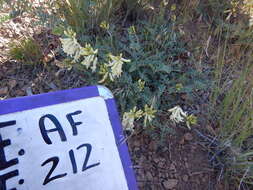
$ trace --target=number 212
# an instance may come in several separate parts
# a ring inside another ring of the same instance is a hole
[[[50,170],[44,180],[43,185],[45,185],[54,180],[60,178],[64,177],[68,174],[67,173],[56,175],[52,177],[51,176],[53,172],[57,166],[59,162],[59,158],[56,156],[54,157],[52,157],[43,162],[41,166],[44,166],[49,163],[52,162],[52,166]],[[86,143],[77,147],[77,150],[82,149],[80,148],[86,147],[86,154],[84,162],[82,168],[82,172],[86,170],[99,165],[100,164],[99,162],[94,164],[88,165],[88,163],[92,148],[91,144]],[[69,151],[69,155],[72,166],[73,173],[76,174],[77,172],[77,167],[76,160],[74,155],[74,151],[72,149]]]

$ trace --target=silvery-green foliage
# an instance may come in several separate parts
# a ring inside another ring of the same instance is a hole
[[[205,80],[205,76],[198,72],[194,67],[190,68],[185,68],[182,66],[186,63],[176,57],[187,52],[183,45],[178,39],[178,37],[169,24],[143,23],[136,27],[136,33],[128,32],[126,38],[129,43],[119,43],[119,49],[123,49],[126,55],[128,55],[131,60],[131,64],[126,65],[124,75],[118,80],[124,90],[120,91],[119,96],[121,107],[125,110],[129,110],[132,106],[137,105],[143,106],[149,102],[154,96],[156,99],[155,109],[164,110],[169,108],[172,104],[176,104],[178,94],[182,93],[186,93],[190,95],[193,91],[207,88],[207,80]],[[144,90],[140,92],[137,81],[140,79],[145,82]],[[178,92],[176,89],[176,84],[180,83],[184,86]]]
[[[92,37],[80,40],[85,44],[88,40],[96,50],[98,48],[98,65],[95,72],[91,74],[91,72],[84,67],[77,66],[86,75],[85,80],[90,84],[95,84],[100,81],[104,85],[108,86],[114,93],[116,97],[122,114],[131,111],[135,106],[137,110],[144,110],[146,105],[150,106],[157,111],[155,115],[166,111],[173,106],[182,104],[180,97],[181,92],[190,96],[195,91],[207,88],[208,82],[205,75],[200,73],[195,69],[194,65],[190,59],[184,60],[179,58],[188,52],[180,41],[178,35],[173,29],[172,24],[165,22],[156,21],[141,22],[124,30],[120,36],[117,26],[111,24],[107,27],[103,27],[103,31],[94,38]],[[108,77],[111,71],[110,63],[111,55],[122,57],[127,60],[131,60],[131,62],[124,63],[120,65],[120,75],[112,80]],[[159,128],[164,126],[164,121],[159,121],[159,116],[148,122],[147,126],[155,125]],[[144,117],[137,122],[144,122]],[[163,130],[167,132],[172,130]]]

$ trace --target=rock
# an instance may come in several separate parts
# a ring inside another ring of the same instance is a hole
[[[149,145],[149,148],[152,150],[156,150],[157,148],[156,142],[155,141],[151,141]]]
[[[157,163],[159,163],[160,159],[159,161],[159,158],[154,158],[154,162]]]
[[[29,96],[33,95],[32,88],[31,87],[27,87],[26,90],[25,90],[27,95]]]
[[[176,179],[169,179],[165,181],[164,180],[163,184],[166,190],[167,188],[168,190],[171,189],[175,188],[177,186],[178,182],[178,180]]]
[[[174,164],[171,164],[170,166],[170,170],[172,170],[176,171],[176,168]]]
[[[15,23],[22,23],[22,22],[21,18],[17,17],[11,20]]]
[[[197,146],[192,145],[191,148],[194,152],[197,148]]]
[[[157,166],[160,168],[163,168],[164,166],[164,162],[160,160]]]
[[[145,167],[147,159],[144,155],[141,155],[138,161],[138,163],[141,167]]]
[[[204,183],[208,180],[206,176],[205,175],[200,179],[202,179],[202,183],[203,181]]]
[[[17,85],[17,81],[15,80],[10,80],[8,83],[8,84],[11,90],[13,88]]]
[[[187,133],[184,135],[184,139],[188,141],[194,140],[193,139],[193,137],[191,133]]]
[[[51,88],[51,89],[56,90],[58,89],[56,85],[52,82],[47,85]]]
[[[183,100],[189,99],[188,98],[187,94],[182,94],[181,97]]]
[[[185,139],[183,137],[179,142],[180,145],[183,145],[185,143]]]
[[[26,95],[25,91],[21,90],[16,90],[15,93],[17,96],[25,96]]]
[[[146,174],[146,179],[150,181],[153,181],[153,177],[151,173],[151,172],[148,171]]]
[[[161,171],[160,173],[159,171],[158,176],[160,179],[164,177],[163,173]]]
[[[50,53],[46,55],[45,55],[43,59],[44,64],[45,63],[48,63],[54,60],[55,56],[51,53]]]
[[[145,180],[144,174],[141,172],[142,173],[137,173],[136,178],[137,176],[137,181],[141,181]]]
[[[189,176],[187,175],[183,175],[183,177],[182,178],[184,182],[187,182],[189,180]]]
[[[4,88],[0,88],[0,95],[6,95],[8,92],[8,87],[2,87]]]
[[[133,146],[136,147],[140,147],[141,146],[140,141],[135,140],[133,143]]]

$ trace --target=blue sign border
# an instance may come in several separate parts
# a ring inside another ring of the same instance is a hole
[[[3,115],[11,113],[33,109],[67,102],[84,99],[101,96],[103,97],[106,103],[110,121],[113,128],[114,135],[116,142],[118,150],[124,170],[127,181],[128,187],[129,190],[138,190],[134,172],[126,143],[124,140],[123,132],[117,108],[115,101],[113,97],[108,89],[102,86],[88,86],[88,87],[66,90],[59,91],[30,96],[14,98],[0,101],[0,115]]]

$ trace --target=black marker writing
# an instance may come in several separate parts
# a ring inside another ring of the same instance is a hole
[[[18,159],[16,158],[9,161],[7,161],[5,156],[4,147],[11,145],[11,141],[9,139],[5,140],[2,140],[1,134],[0,136],[0,170],[3,170],[14,165],[18,164]]]
[[[19,174],[18,170],[14,170],[14,171],[4,174],[5,175],[0,175],[0,190],[4,190],[8,189],[6,187],[6,181],[11,178],[19,175]],[[14,190],[16,190],[16,188],[11,189]]]
[[[60,123],[54,115],[48,114],[40,118],[39,123],[40,130],[43,138],[46,143],[48,144],[52,144],[52,142],[48,135],[48,133],[54,132],[58,132],[60,137],[61,141],[66,141],[67,139],[63,129]],[[45,120],[46,118],[50,119],[55,126],[55,128],[47,130],[45,126]]]
[[[4,148],[10,145],[11,145],[11,143],[10,139],[4,140],[2,140],[1,134],[0,136],[0,170],[3,170],[14,165],[18,164],[18,159],[13,159],[9,161],[7,161],[5,155]],[[0,123],[0,128],[11,126],[15,125],[16,123],[16,121],[14,120],[11,121],[3,122]]]
[[[60,174],[52,177],[51,176],[53,172],[56,168],[58,165],[58,164],[60,161],[59,157],[55,156],[56,157],[52,157],[43,162],[44,163],[40,166],[44,166],[50,162],[54,163],[53,164],[50,170],[46,176],[44,181],[43,184],[44,185],[45,185],[54,180],[67,176],[67,173]],[[86,152],[83,165],[82,166],[82,172],[86,170],[99,165],[100,164],[99,162],[88,166],[88,162],[91,154],[92,149],[92,145],[87,143],[81,145],[76,148],[78,150],[84,147],[86,148]],[[69,154],[70,162],[72,166],[73,174],[76,174],[78,171],[75,155],[73,150],[71,149],[69,152]]]
[[[101,163],[98,163],[92,164],[88,166],[88,163],[89,159],[92,149],[92,148],[91,144],[85,143],[87,144],[83,144],[78,147],[77,146],[77,150],[83,148],[81,147],[86,147],[86,154],[82,169],[82,171],[84,171],[91,168],[96,166],[100,164]]]
[[[16,125],[16,121],[14,120],[10,121],[4,122],[0,122],[0,128],[2,128],[10,126]]]
[[[74,175],[76,172],[77,174],[77,166],[75,158],[74,151],[72,150],[69,151],[69,155],[71,162]]]
[[[6,160],[5,151],[4,153],[4,148],[12,144],[10,139],[3,140],[1,134],[0,135],[0,171],[8,168],[17,164],[18,164],[18,159],[16,158],[9,161]],[[6,181],[11,178],[15,177],[19,175],[19,171],[17,170],[13,170],[15,171],[12,171],[2,175],[0,175],[0,190],[5,190],[7,189],[6,185]],[[16,121],[15,120],[11,120],[11,121],[4,122],[0,122],[0,128],[8,127],[11,126],[16,125]],[[16,188],[12,188],[11,190],[16,190]]]
[[[72,128],[73,132],[73,136],[76,136],[78,134],[77,127],[77,126],[82,124],[82,122],[75,122],[73,118],[74,115],[77,115],[82,113],[82,111],[75,111],[77,112],[70,113],[66,115],[67,118]]]
[[[53,157],[48,159],[44,162],[43,162],[41,166],[43,166],[50,162],[54,163],[52,165],[52,167],[46,177],[43,183],[43,185],[45,185],[51,181],[55,180],[56,179],[61,178],[67,175],[67,173],[57,175],[53,177],[51,177],[51,176],[53,172],[57,166],[59,162],[59,158],[57,157]]]

